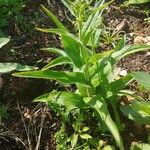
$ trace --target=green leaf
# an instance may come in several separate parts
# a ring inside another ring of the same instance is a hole
[[[33,101],[36,102],[43,102],[51,104],[49,103],[53,102],[56,103],[61,106],[65,106],[68,110],[71,110],[77,108],[81,108],[86,107],[86,106],[85,102],[84,102],[82,97],[78,94],[67,92],[59,92],[53,91],[55,92],[48,93],[41,96],[40,96]]]
[[[73,8],[75,7],[74,3],[69,0],[61,0],[62,2],[67,8],[71,13],[73,16],[77,17],[76,13],[76,9]]]
[[[42,5],[41,6],[42,9],[50,18],[57,26],[57,27],[66,31],[68,31],[66,27],[59,21],[55,15]]]
[[[136,143],[132,143],[131,148],[130,146],[130,150],[149,150],[150,148],[150,144],[141,143],[141,144]]]
[[[100,117],[105,124],[108,128],[112,134],[115,140],[117,145],[120,149],[120,150],[124,150],[122,140],[120,136],[119,132],[115,124],[111,118],[109,112],[107,108],[107,104],[100,96],[96,96],[92,98],[91,99],[88,103],[89,105],[95,109],[98,113]]]
[[[104,4],[99,6],[99,7],[93,9],[92,12],[95,13],[104,9],[110,5],[114,0],[112,0]]]
[[[77,72],[67,72],[67,71],[65,72],[61,71],[45,70],[40,70],[38,71],[34,71],[24,72],[18,73],[14,73],[13,76],[19,77],[30,78],[51,79],[56,80],[64,84],[73,84],[77,83],[81,84],[85,86],[88,86],[88,84],[85,80],[83,73]]]
[[[83,139],[88,139],[93,138],[88,134],[80,134],[80,137]]]
[[[51,53],[52,52],[63,56],[67,56],[67,55],[64,50],[56,48],[43,48],[40,50],[43,50]]]
[[[130,83],[133,79],[133,78],[129,73],[127,76],[123,77],[122,78],[110,83],[111,84],[106,85],[105,90],[106,88],[107,94],[107,98],[113,96],[113,95],[117,95],[121,90],[123,90],[124,87],[129,84],[129,81]]]
[[[41,69],[44,70],[46,70],[53,67],[60,65],[68,64],[72,64],[71,60],[67,57],[61,56],[63,57],[59,57],[53,60]]]
[[[145,44],[141,45],[143,44],[137,45],[139,44],[136,44],[132,45],[128,45],[124,47],[120,50],[114,51],[111,56],[113,58],[117,60],[117,61],[130,54],[135,53],[141,51],[147,50],[150,49],[150,46],[148,45],[143,45]]]
[[[22,65],[18,63],[14,63],[8,62],[10,63],[0,63],[0,74],[5,73],[7,73],[15,70],[20,71],[26,71],[37,70],[38,68],[39,67],[35,67],[26,65]]]
[[[139,52],[139,51],[148,50],[150,47],[150,46],[146,45],[129,45],[124,47],[120,50],[115,51],[109,56],[111,57],[106,57],[100,60],[91,67],[90,68],[89,70],[91,78],[92,78],[92,83],[94,86],[96,82],[97,87],[100,83],[98,82],[103,82],[105,85],[109,83],[109,76],[114,69],[114,65],[117,64],[120,59],[132,53]]]
[[[150,74],[149,73],[141,72],[134,72],[132,75],[134,79],[138,81],[140,84],[141,85],[145,88],[145,89],[150,90]]]
[[[83,127],[82,132],[85,132],[89,130],[89,127]]]
[[[135,101],[132,105],[133,108],[139,110],[140,110],[144,112],[146,112],[150,117],[150,102],[142,101]]]
[[[70,57],[70,58],[74,64],[77,68],[81,68],[83,64],[85,64],[88,60],[91,54],[90,50],[86,48],[83,44],[77,37],[70,33],[60,29],[43,29],[37,28],[37,30],[48,33],[52,33],[59,34],[61,36],[61,40],[65,51],[68,57]]]
[[[143,124],[150,124],[150,103],[148,102],[136,101],[136,100],[129,106],[121,106],[120,108],[124,115],[128,117],[129,119],[133,120],[138,123]]]
[[[101,150],[115,150],[115,147],[113,146],[108,145],[106,146]]]
[[[150,0],[129,0],[128,3],[129,4],[139,4],[146,3],[150,2]]]
[[[120,50],[125,46],[126,38],[127,37],[123,36],[118,43],[115,48],[115,51],[119,51]]]
[[[77,143],[78,139],[79,134],[78,136],[78,134],[74,134],[70,137],[71,143],[71,147],[74,148]]]
[[[89,9],[88,5],[89,5],[91,5],[89,4],[93,2],[91,0],[87,6],[87,11],[84,11],[86,15],[86,19],[87,18],[83,25],[81,32],[81,38],[84,44],[92,47],[96,48],[100,45],[98,44],[99,42],[100,37],[99,39],[99,37],[101,33],[102,29],[102,20],[103,22],[102,14],[103,10],[111,3],[113,2],[111,1],[104,4],[104,1],[96,1],[94,5],[93,9]]]
[[[94,55],[89,59],[88,63],[92,63],[93,64],[101,59],[102,59],[109,56],[109,54],[110,56],[113,51],[114,50],[112,50],[108,51],[107,51],[100,53],[98,53]]]
[[[1,48],[5,45],[10,41],[10,37],[5,38],[7,37],[1,37],[0,40],[0,48]]]

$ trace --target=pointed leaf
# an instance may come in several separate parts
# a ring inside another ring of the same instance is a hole
[[[1,48],[5,45],[10,41],[10,38],[8,37],[1,37],[0,40],[0,48]]]
[[[150,144],[142,143],[138,144],[140,143],[132,143],[131,148],[130,146],[130,150],[150,150]]]
[[[85,132],[89,130],[89,127],[83,127],[82,132]]]
[[[145,88],[145,89],[150,90],[150,74],[149,73],[141,72],[134,72],[132,75],[136,81],[137,80],[140,84],[141,85]]]
[[[43,10],[50,18],[57,26],[57,27],[66,31],[68,31],[66,27],[59,21],[55,15],[42,5],[41,6],[41,7]]]
[[[86,106],[85,102],[84,102],[82,97],[78,94],[67,92],[59,92],[53,91],[55,92],[48,93],[41,96],[35,99],[34,102],[42,102],[49,103],[53,102],[56,103],[61,106],[65,106],[67,108],[65,109],[71,110],[77,108],[81,108],[86,107]]]
[[[64,50],[56,48],[43,48],[40,50],[43,50],[51,53],[52,52],[63,56],[67,56],[67,55]]]
[[[22,65],[18,63],[14,63],[8,62],[10,63],[0,63],[0,74],[5,73],[7,73],[15,70],[20,71],[26,71],[37,70],[38,68],[39,67],[35,67],[26,65]]]
[[[115,51],[119,51],[120,50],[125,46],[126,38],[127,37],[123,36],[118,43],[115,48]]]
[[[88,63],[92,63],[93,64],[101,59],[102,59],[109,56],[109,54],[110,56],[113,51],[114,50],[112,50],[108,51],[107,51],[100,53],[98,53],[94,55],[89,59]]]
[[[85,86],[88,86],[88,84],[85,80],[83,73],[77,72],[67,72],[67,71],[65,72],[61,71],[45,70],[40,70],[38,71],[34,71],[24,72],[18,73],[14,73],[13,76],[19,77],[30,78],[51,79],[56,80],[64,84],[73,84],[77,83],[82,84]]]
[[[135,101],[129,106],[121,106],[120,109],[123,113],[126,116],[130,119],[133,120],[138,123],[143,124],[150,124],[150,103],[148,102],[144,102],[146,104],[143,104],[143,102],[136,101]]]
[[[129,73],[127,76],[123,77],[122,78],[110,83],[111,84],[106,85],[106,87],[105,87],[107,90],[107,98],[113,96],[113,95],[117,95],[120,91],[121,90],[126,86],[130,83],[128,82],[130,82],[134,79],[133,78]]]
[[[74,7],[74,3],[69,0],[61,0],[62,2],[67,8],[71,13],[72,15],[76,17],[76,9],[74,9],[75,5]]]
[[[70,137],[71,143],[72,148],[74,148],[77,143],[78,139],[78,134],[74,134]]]
[[[80,137],[83,139],[88,139],[93,138],[88,134],[80,134]]]
[[[129,0],[128,3],[129,4],[139,4],[146,3],[150,2],[150,0]]]
[[[111,56],[113,56],[111,57],[117,60],[119,60],[128,55],[134,53],[141,51],[147,50],[150,49],[150,46],[148,45],[143,45],[145,44],[141,45],[143,44],[140,45],[137,44],[133,45],[128,45],[124,47],[120,50],[118,51],[114,51]]]
[[[52,61],[42,68],[42,70],[46,70],[53,67],[66,64],[72,64],[71,60],[67,57],[61,56],[63,57],[59,57],[53,60]]]
[[[81,68],[83,64],[87,62],[91,54],[90,50],[86,48],[83,44],[77,37],[70,33],[60,29],[43,29],[37,28],[37,30],[48,33],[53,33],[58,34],[63,38],[61,38],[63,46],[65,50],[68,57],[70,57],[70,58],[74,63],[74,64],[77,68]]]
[[[95,109],[98,113],[100,117],[108,128],[112,134],[115,140],[117,145],[120,149],[120,150],[124,150],[122,140],[120,136],[119,132],[115,124],[111,118],[109,114],[109,111],[108,111],[106,102],[99,96],[97,96],[93,97],[89,102],[89,105]]]
[[[111,1],[99,6],[99,7],[93,9],[92,12],[95,13],[104,9],[110,5],[114,0],[111,0]]]

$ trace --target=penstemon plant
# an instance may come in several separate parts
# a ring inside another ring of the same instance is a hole
[[[96,53],[96,52],[100,45],[99,39],[102,29],[102,12],[112,1],[104,4],[104,0],[76,0],[72,1],[68,0],[62,0],[63,3],[68,9],[74,18],[73,22],[75,27],[76,34],[72,34],[56,17],[55,15],[43,6],[41,6],[43,10],[55,24],[58,27],[45,29],[37,28],[37,30],[47,33],[50,33],[59,35],[62,45],[62,49],[54,48],[48,48],[42,49],[47,51],[59,54],[59,57],[50,62],[40,70],[16,73],[12,74],[17,77],[39,78],[55,80],[66,86],[73,84],[76,88],[76,92],[66,91],[54,91],[45,94],[35,99],[36,102],[47,102],[51,108],[60,115],[62,116],[63,126],[69,119],[70,114],[79,116],[79,118],[84,115],[87,110],[92,110],[95,116],[103,127],[112,134],[117,146],[120,150],[124,150],[123,142],[120,133],[123,128],[120,119],[120,110],[131,119],[143,124],[150,124],[150,115],[148,110],[150,105],[148,102],[143,102],[141,97],[128,90],[124,90],[125,86],[129,84],[134,79],[138,81],[145,89],[150,90],[150,76],[148,73],[134,72],[122,77],[119,74],[121,70],[116,65],[122,58],[130,54],[144,50],[148,50],[150,46],[146,45],[129,45],[125,46],[125,36],[121,39],[114,49],[100,53]],[[77,142],[79,136],[87,141],[92,138],[89,133],[89,127],[80,126],[75,132],[69,139],[71,142],[71,149],[77,148],[76,145],[80,146]],[[119,107],[119,96],[132,96],[135,102],[128,106],[123,105]],[[69,71],[57,71],[52,68],[63,64],[69,64],[72,69]],[[113,114],[108,108],[108,104],[113,110]],[[88,132],[88,133],[83,136],[82,131]],[[112,115],[116,119],[112,120]],[[140,117],[140,120],[136,119]]]

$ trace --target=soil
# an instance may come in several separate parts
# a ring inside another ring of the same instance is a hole
[[[42,104],[33,103],[33,99],[47,92],[57,89],[58,90],[64,88],[56,82],[36,79],[25,79],[12,77],[11,74],[0,75],[0,102],[4,104],[7,108],[8,116],[1,121],[0,133],[8,132],[4,136],[0,137],[0,150],[23,150],[30,146],[30,141],[32,149],[36,148],[40,129],[42,130],[40,145],[40,150],[56,150],[56,145],[54,135],[61,125],[61,122],[57,115],[49,109],[46,105]],[[35,27],[53,26],[52,22],[40,11],[40,5],[41,3],[50,9],[71,29],[71,24],[65,18],[64,8],[59,1],[54,0],[49,3],[45,0],[41,1],[37,0],[32,0],[26,4],[21,13],[23,15],[25,24],[18,21],[13,17],[11,18],[8,26],[3,30],[5,34],[11,36],[11,40],[0,52],[0,62],[17,62],[28,65],[36,65],[39,67],[43,66],[57,55],[45,53],[39,49],[51,46],[60,47],[59,37],[42,33],[35,30]],[[137,36],[140,36],[144,38],[150,36],[150,25],[143,20],[147,17],[143,11],[133,7],[127,8],[121,8],[114,2],[107,10],[105,14],[105,24],[107,27],[111,27],[121,32],[126,33],[128,43],[134,43]],[[121,60],[121,62],[117,65],[129,72],[134,71],[143,71],[150,72],[150,56],[148,52],[144,52],[132,55]],[[128,150],[132,142],[146,142],[146,131],[145,127],[136,125],[131,121],[125,119],[126,128],[123,134],[126,148]],[[134,88],[132,84],[130,88]],[[107,44],[102,47],[107,47]]]

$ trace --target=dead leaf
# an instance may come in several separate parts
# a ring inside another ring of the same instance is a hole
[[[136,44],[145,44],[150,45],[150,36],[146,37],[139,36],[135,37],[134,42]]]

